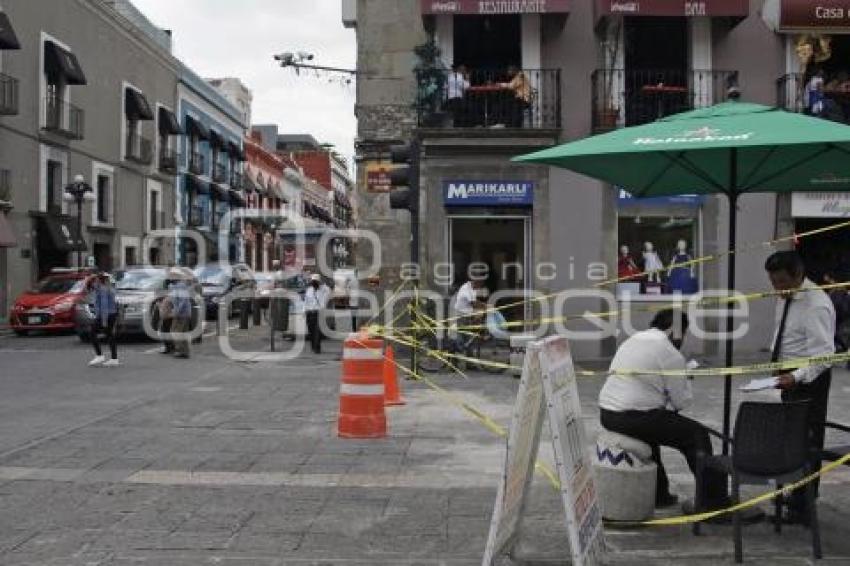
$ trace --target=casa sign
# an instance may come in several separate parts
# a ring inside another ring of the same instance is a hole
[[[850,25],[850,0],[782,0],[780,14],[780,29],[814,29],[846,27]]]

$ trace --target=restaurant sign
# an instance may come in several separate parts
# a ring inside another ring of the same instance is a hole
[[[820,0],[816,1],[808,0],[781,0],[779,25],[780,30],[799,30],[810,29],[821,30],[825,28],[843,28],[850,27],[850,0]]]
[[[643,16],[674,16],[695,17],[701,16],[732,17],[746,17],[749,12],[749,0],[609,0],[596,0],[596,13],[597,17],[612,15]]]
[[[449,206],[529,206],[533,204],[533,193],[534,183],[529,181],[507,181],[451,180],[443,182],[444,205]]]
[[[366,186],[367,192],[378,193],[385,193],[390,192],[391,188],[390,173],[393,167],[390,163],[374,161],[366,164]]]
[[[571,0],[421,0],[421,13],[426,14],[473,14],[477,15],[543,13],[568,13],[570,8]]]

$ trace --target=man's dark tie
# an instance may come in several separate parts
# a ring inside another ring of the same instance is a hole
[[[772,351],[771,362],[778,362],[781,351],[781,344],[792,300],[791,296],[783,299],[785,302],[782,315],[776,336]]]

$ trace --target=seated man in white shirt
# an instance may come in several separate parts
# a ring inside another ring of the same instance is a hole
[[[620,346],[610,366],[610,373],[599,395],[601,423],[605,429],[641,440],[651,446],[657,467],[656,506],[663,507],[675,504],[678,498],[669,491],[669,481],[660,457],[660,445],[674,448],[685,456],[690,470],[694,473],[698,453],[711,455],[712,447],[708,432],[700,423],[679,414],[692,400],[691,379],[683,376],[643,375],[628,376],[616,375],[615,370],[686,370],[686,362],[680,350],[688,325],[687,314],[669,309],[656,313],[650,329],[634,334]],[[704,475],[703,491],[706,509],[716,509],[728,503],[726,475],[707,469]]]

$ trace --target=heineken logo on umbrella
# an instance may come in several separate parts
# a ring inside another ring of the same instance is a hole
[[[744,141],[750,139],[754,134],[753,132],[733,133],[726,133],[719,129],[706,126],[699,128],[685,131],[680,134],[674,135],[667,137],[660,137],[644,136],[636,138],[633,143],[639,145],[678,144],[715,142],[738,141]]]

